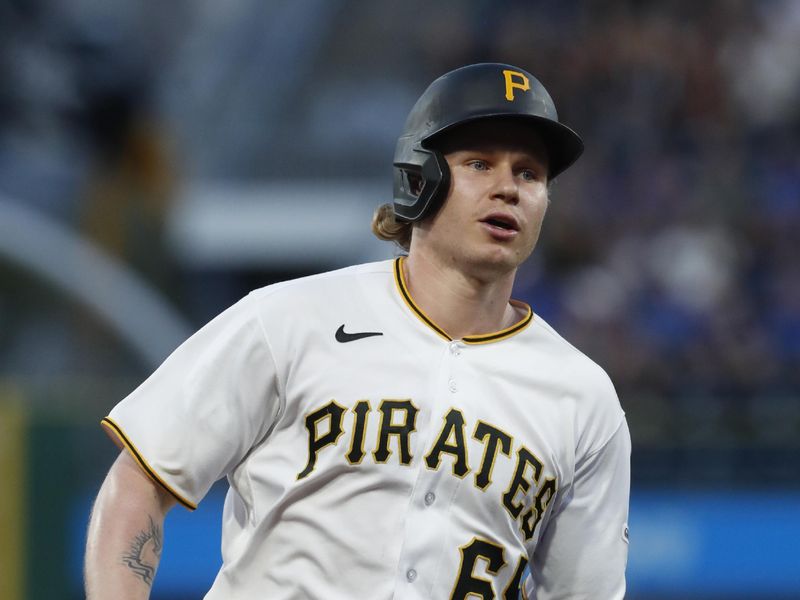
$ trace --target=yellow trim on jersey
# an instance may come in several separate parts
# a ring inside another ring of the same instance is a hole
[[[416,304],[408,291],[402,267],[404,257],[398,257],[395,261],[394,267],[395,281],[401,296],[408,307],[427,325],[432,329],[441,337],[448,341],[453,341],[451,337],[443,330],[434,323]]]
[[[502,340],[512,336],[526,328],[532,322],[533,316],[531,307],[526,303],[512,299],[510,302],[512,305],[525,310],[526,314],[521,320],[509,327],[494,333],[485,334],[474,336],[465,336],[462,341],[469,344],[482,344],[494,342]]]
[[[163,480],[144,458],[135,446],[126,435],[120,426],[107,416],[101,420],[101,424],[114,441],[120,442],[131,454],[143,470],[154,482],[158,484],[178,501],[182,505],[191,510],[195,510],[197,505],[185,499]]]
[[[454,341],[451,337],[429,317],[425,313],[414,301],[407,287],[402,266],[405,257],[399,257],[395,260],[394,267],[395,282],[401,297],[405,303],[420,320],[436,332],[439,336],[448,341]],[[523,330],[532,322],[533,316],[531,307],[526,303],[515,300],[509,301],[513,306],[524,309],[526,314],[520,321],[505,329],[492,333],[462,337],[461,342],[472,345],[489,343],[504,340]]]

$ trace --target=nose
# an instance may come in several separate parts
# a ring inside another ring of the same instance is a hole
[[[514,173],[510,165],[498,165],[495,171],[496,178],[492,194],[492,198],[512,204],[517,204],[519,200],[519,185]]]

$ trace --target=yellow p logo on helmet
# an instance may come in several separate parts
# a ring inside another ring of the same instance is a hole
[[[508,70],[503,70],[503,74],[505,79],[505,98],[509,101],[514,101],[514,88],[518,89],[522,91],[526,91],[530,89],[530,83],[528,77],[524,74],[518,71]]]

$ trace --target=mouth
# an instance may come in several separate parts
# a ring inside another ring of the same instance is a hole
[[[500,213],[492,213],[480,221],[494,228],[506,231],[513,232],[519,231],[519,225],[516,219],[511,215]]]

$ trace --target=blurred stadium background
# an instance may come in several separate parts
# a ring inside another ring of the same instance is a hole
[[[515,63],[537,74],[554,96],[563,119],[584,135],[588,152],[557,184],[541,245],[519,278],[516,294],[613,375],[634,440],[629,599],[800,598],[800,80],[800,2],[793,0],[632,1],[406,0],[402,2],[342,0],[142,0],[1,0],[0,9],[0,599],[81,598],[81,553],[89,504],[116,452],[97,422],[187,335],[252,288],[295,276],[392,256],[392,248],[373,239],[368,229],[373,208],[390,198],[392,149],[408,110],[429,80],[458,65],[487,60]],[[167,522],[167,549],[152,596],[164,600],[200,598],[219,564],[218,519],[224,487],[220,484],[195,514],[175,509]]]

